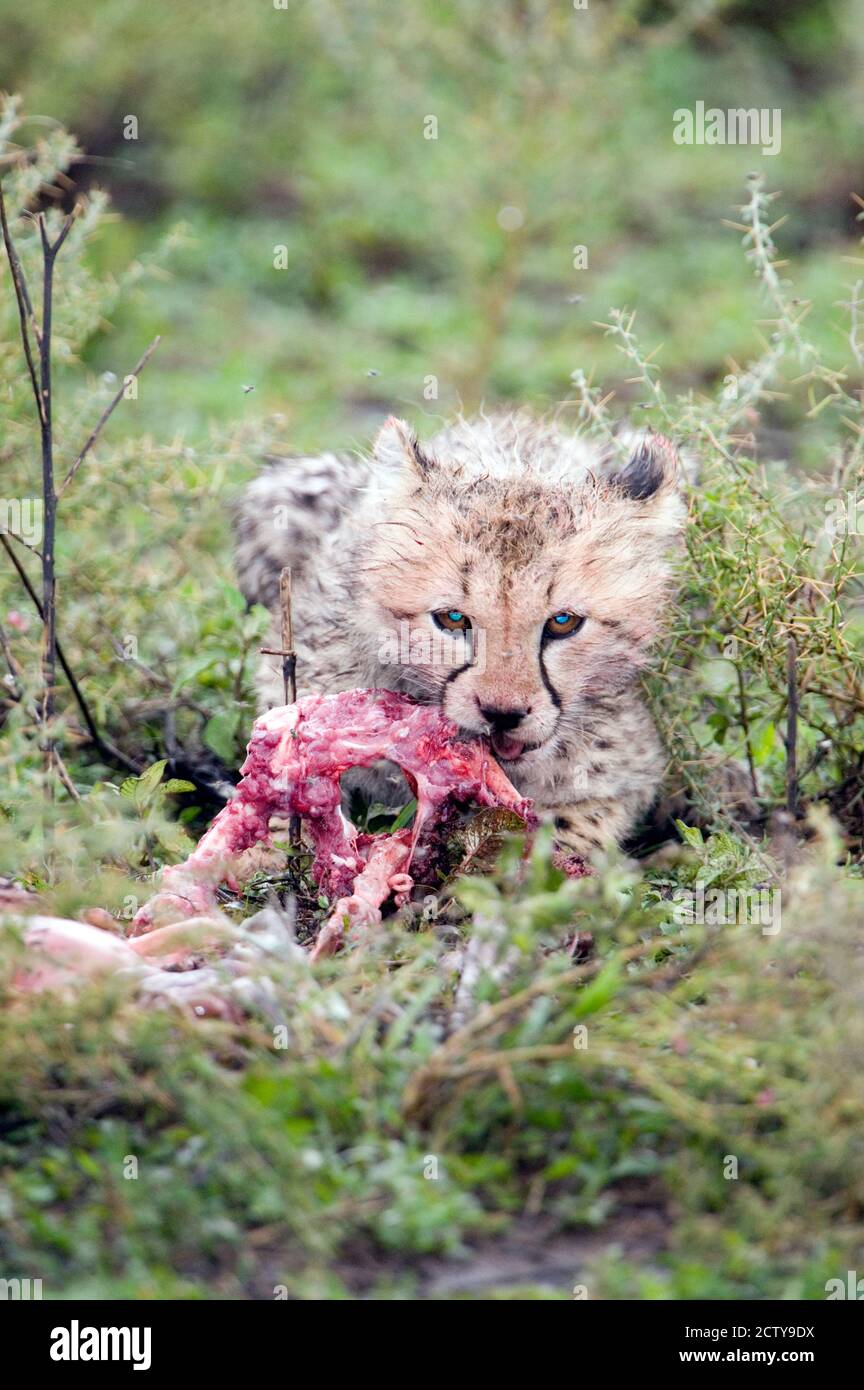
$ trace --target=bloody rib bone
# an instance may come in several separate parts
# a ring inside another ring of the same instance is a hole
[[[214,910],[216,888],[223,880],[232,883],[237,856],[258,841],[268,841],[270,817],[301,816],[314,847],[313,877],[324,892],[339,899],[313,950],[313,959],[337,949],[346,922],[364,924],[381,921],[380,907],[392,891],[403,901],[414,883],[409,870],[429,856],[431,832],[459,801],[507,808],[534,825],[531,802],[519,795],[483,744],[459,741],[457,727],[437,710],[385,690],[354,690],[330,696],[311,695],[293,705],[272,709],[255,722],[235,799],[219,814],[186,863],[163,870],[160,892],[135,916],[131,934],[138,935],[161,923]],[[367,767],[387,759],[401,768],[417,799],[414,829],[385,836],[361,834],[342,816],[340,778],[350,767]]]

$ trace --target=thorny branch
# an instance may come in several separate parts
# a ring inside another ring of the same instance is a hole
[[[101,735],[75,676],[67,660],[63,647],[57,640],[57,657],[80,710],[94,746],[108,763],[116,764],[128,771],[137,774],[142,771],[142,765],[130,758],[112,743]],[[44,610],[35,589],[9,542],[7,536],[0,532],[0,543],[6,551],[24,587],[35,607],[40,618],[44,623]]]
[[[37,552],[42,568],[42,601],[4,534],[0,539],[43,623],[41,666],[41,706],[38,714],[48,772],[55,770],[71,795],[78,795],[55,746],[53,730],[56,688],[56,665],[60,663],[96,748],[107,761],[137,774],[142,766],[102,737],[57,637],[57,588],[55,546],[58,503],[126,391],[130,378],[137,378],[160,341],[157,335],[100,417],[68,471],[59,490],[55,487],[52,379],[52,335],[55,261],[73,226],[80,204],[66,217],[54,241],[49,237],[44,213],[37,217],[43,260],[42,321],[40,325],[33,308],[26,281],[10,229],[3,192],[0,185],[0,224],[18,307],[21,340],[39,419],[42,463],[43,538],[41,551]],[[31,343],[31,326],[38,346],[38,366]]]

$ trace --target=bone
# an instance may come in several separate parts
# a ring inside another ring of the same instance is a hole
[[[86,923],[35,913],[38,899],[7,888],[8,902],[0,902],[0,921],[20,921],[28,957],[13,978],[13,987],[22,992],[75,989],[85,982],[113,975],[128,978],[146,1002],[177,1004],[197,1015],[236,1020],[251,1000],[267,1004],[267,979],[258,978],[268,959],[307,967],[340,949],[348,930],[361,931],[381,923],[383,905],[392,894],[400,905],[408,900],[418,866],[422,869],[438,834],[460,803],[505,807],[535,825],[531,803],[519,795],[483,744],[460,741],[456,727],[438,711],[387,691],[359,690],[326,697],[310,696],[294,705],[271,710],[254,724],[238,790],[185,863],[163,869],[159,891],[137,914],[127,939],[104,908],[85,909]],[[316,884],[336,901],[308,956],[294,941],[293,930],[270,911],[237,926],[219,911],[217,889],[224,881],[235,887],[245,850],[270,844],[269,823],[274,818],[300,816],[315,853],[312,871]],[[340,813],[340,777],[350,767],[368,767],[382,759],[400,765],[418,800],[414,826],[384,836],[361,833]]]
[[[346,927],[373,926],[381,922],[381,906],[391,892],[406,894],[414,884],[409,874],[399,871],[411,856],[410,833],[403,831],[383,838],[372,846],[367,863],[355,880],[353,894],[339,899],[328,920],[320,931],[309,959],[314,962],[335,952],[342,941]]]
[[[255,843],[269,843],[271,819],[300,815],[315,852],[312,874],[321,889],[339,900],[322,932],[322,946],[313,950],[314,960],[331,953],[343,938],[336,921],[372,918],[392,890],[404,899],[410,890],[412,865],[424,865],[434,833],[458,802],[508,808],[534,824],[532,805],[517,792],[482,742],[468,743],[459,739],[456,726],[437,710],[384,690],[355,690],[331,696],[309,696],[294,705],[274,708],[255,722],[235,799],[220,813],[185,864],[163,869],[159,893],[135,915],[133,936],[180,918],[214,911],[218,884],[234,879],[240,855]],[[340,813],[340,778],[349,767],[368,767],[384,759],[399,765],[416,794],[417,808],[413,830],[384,838],[360,834]]]

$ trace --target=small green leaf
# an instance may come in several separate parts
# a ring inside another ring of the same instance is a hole
[[[246,600],[240,591],[232,584],[224,580],[219,586],[221,598],[226,606],[230,608],[237,614],[245,614],[246,608]]]
[[[719,744],[724,743],[729,727],[729,718],[724,712],[716,711],[708,717],[706,723],[714,730],[714,741]]]
[[[158,829],[158,839],[163,848],[178,859],[183,859],[191,852],[194,842],[179,824],[166,823]]]
[[[181,666],[171,692],[173,698],[182,688],[216,664],[219,658],[214,652],[206,652],[195,657]]]
[[[133,788],[133,794],[137,802],[142,803],[149,799],[161,781],[167,762],[165,758],[154,763],[143,772],[137,779]]]
[[[416,812],[417,806],[416,798],[408,802],[399,812],[392,822],[391,833],[401,829],[408,825],[408,824]]]
[[[213,715],[208,721],[203,732],[204,743],[227,764],[233,764],[236,757],[235,737],[239,725],[240,715],[239,710],[226,710]]]
[[[603,1009],[614,997],[620,985],[620,963],[616,960],[612,960],[602,969],[600,973],[579,992],[576,1001],[576,1017],[584,1017]]]
[[[701,830],[697,827],[690,827],[680,820],[676,819],[675,824],[683,840],[689,845],[695,849],[700,850],[704,848],[704,842]]]
[[[750,745],[754,763],[757,767],[765,764],[773,751],[775,739],[775,726],[773,722],[768,722],[759,733],[751,737]]]

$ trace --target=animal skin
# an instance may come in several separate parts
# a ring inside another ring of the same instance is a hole
[[[551,423],[519,414],[458,421],[421,445],[406,423],[390,418],[379,434],[371,454],[278,458],[246,490],[236,511],[236,557],[239,582],[247,599],[267,604],[275,615],[270,647],[279,646],[278,587],[281,567],[292,568],[299,693],[333,693],[357,687],[388,688],[440,707],[466,737],[486,735],[509,780],[554,824],[560,844],[589,860],[614,842],[621,843],[654,800],[665,763],[664,751],[637,684],[670,608],[673,551],[684,522],[678,454],[669,439],[647,431],[630,439],[627,458],[611,447],[608,454]],[[262,663],[259,682],[262,709],[283,703],[280,663],[271,656]],[[366,796],[392,803],[392,768],[362,774]]]

